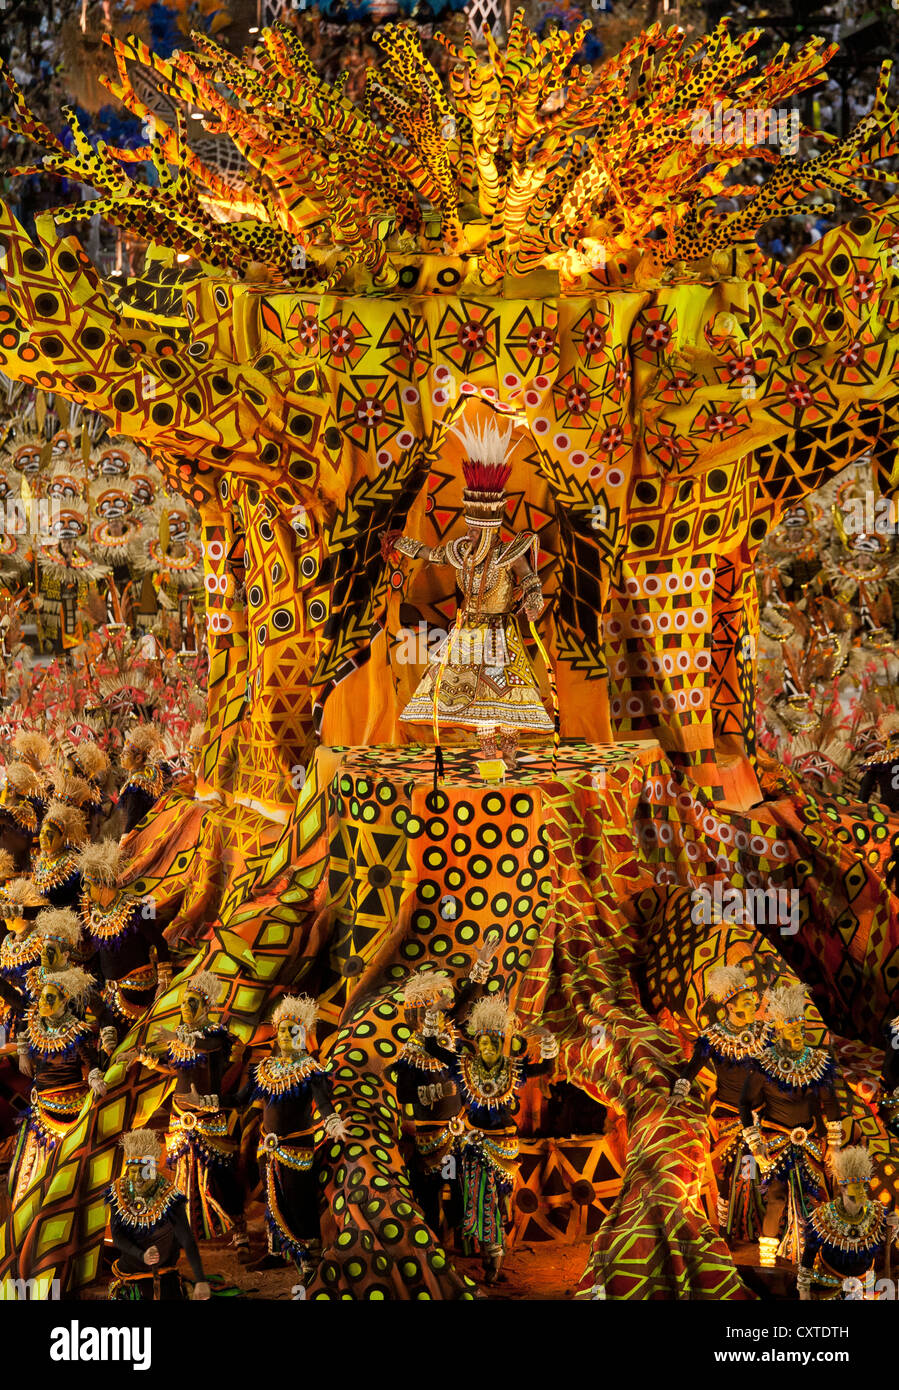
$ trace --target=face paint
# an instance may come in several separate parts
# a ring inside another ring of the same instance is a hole
[[[44,969],[51,971],[62,969],[67,962],[68,957],[62,945],[58,941],[47,939],[43,942],[41,954],[41,964]]]
[[[45,821],[41,828],[39,840],[41,848],[49,855],[55,855],[62,850],[64,842],[62,831],[55,823]]]
[[[206,1016],[206,1000],[195,991],[187,989],[182,997],[180,1006],[183,1023],[193,1027],[198,1026]]]
[[[38,1003],[38,1013],[40,1017],[49,1020],[55,1020],[61,1017],[65,1010],[65,998],[59,989],[52,985],[46,985],[42,991]]]
[[[853,1217],[859,1214],[867,1202],[868,1197],[867,1184],[861,1180],[853,1180],[840,1185],[843,1205],[848,1214]]]
[[[756,1018],[757,1004],[754,995],[748,991],[744,991],[731,999],[726,1006],[727,1018],[732,1027],[739,1031],[750,1027]]]
[[[278,1044],[282,1054],[286,1055],[292,1052],[301,1052],[305,1046],[305,1028],[294,1020],[283,1019],[278,1023],[277,1036]]]
[[[481,1034],[478,1039],[478,1050],[481,1058],[487,1066],[493,1066],[498,1060],[500,1056],[500,1050],[497,1039],[488,1034]]]

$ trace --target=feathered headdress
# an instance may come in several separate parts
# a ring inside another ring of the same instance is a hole
[[[189,978],[188,988],[204,997],[209,1008],[214,1007],[219,1001],[223,993],[223,984],[221,980],[208,970],[201,970]]]
[[[137,724],[129,732],[125,741],[122,760],[125,764],[126,758],[133,763],[143,763],[155,756],[161,756],[162,750],[162,739],[158,730],[155,726],[147,724]]]
[[[25,877],[12,878],[0,891],[0,915],[7,917],[15,917],[25,915],[26,910],[39,908],[48,906],[46,900],[36,888],[30,879]]]
[[[54,779],[54,796],[56,801],[74,807],[82,807],[89,802],[91,793],[89,783],[83,778],[61,770]]]
[[[782,1023],[792,1019],[804,1017],[808,999],[806,987],[801,983],[782,985],[771,991],[767,997],[766,1008],[767,1016],[773,1023]]]
[[[44,817],[43,825],[54,824],[61,832],[68,847],[81,847],[87,840],[87,827],[84,813],[77,807],[55,799],[50,805]]]
[[[51,983],[57,986],[68,999],[77,1004],[85,999],[95,987],[96,983],[93,977],[84,969],[78,967],[74,967],[54,974],[44,983]]]
[[[81,938],[81,926],[75,913],[69,909],[48,909],[39,913],[35,925],[35,932],[43,938],[57,941],[72,952],[78,948]]]
[[[842,1184],[853,1182],[870,1182],[873,1176],[872,1160],[867,1148],[861,1145],[853,1145],[837,1150],[831,1150],[828,1159],[828,1165],[836,1182]]]
[[[22,759],[38,772],[47,765],[51,757],[52,749],[49,740],[39,732],[19,729],[13,739],[13,748],[18,757]]]
[[[111,838],[86,845],[79,858],[79,868],[85,881],[96,883],[109,887],[116,887],[127,869],[129,860],[116,841]]]
[[[736,966],[719,966],[709,972],[707,979],[708,993],[719,1005],[723,1005],[737,995],[750,990],[750,986],[745,974],[741,968]]]
[[[10,788],[20,797],[25,799],[39,795],[45,791],[45,783],[42,775],[29,763],[23,760],[9,765],[6,770],[7,782]]]
[[[462,467],[466,486],[463,495],[463,510],[466,523],[475,527],[496,528],[501,525],[506,500],[505,489],[511,470],[507,457],[514,428],[512,423],[504,432],[494,421],[490,420],[478,426],[468,422],[452,427],[452,431],[463,444],[466,454]]]
[[[286,996],[280,1000],[272,1015],[272,1025],[276,1030],[280,1023],[285,1020],[301,1024],[308,1034],[312,1028],[318,1016],[318,1006],[315,1000],[306,994],[297,996]]]
[[[0,849],[0,879],[5,881],[14,877],[16,873],[16,868],[13,856],[6,850]]]
[[[505,1038],[514,1033],[517,1027],[517,1019],[509,1003],[500,996],[479,999],[471,1010],[466,1027],[468,1034],[474,1038],[484,1034],[491,1034]]]
[[[72,759],[86,778],[95,781],[103,781],[109,772],[110,762],[108,755],[99,745],[91,741],[85,741],[76,746],[72,754]]]
[[[448,989],[449,977],[444,971],[419,971],[408,978],[404,985],[404,1004],[409,1007],[415,1007],[432,1003]]]
[[[164,1147],[155,1132],[149,1129],[139,1129],[124,1133],[120,1138],[119,1143],[123,1150],[126,1163],[136,1163],[151,1160],[160,1165],[164,1152]]]

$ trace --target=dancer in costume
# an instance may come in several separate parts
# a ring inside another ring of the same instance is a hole
[[[254,1267],[258,1268],[281,1262],[280,1256],[293,1258],[304,1280],[310,1278],[321,1255],[320,1227],[313,1136],[321,1126],[330,1139],[344,1141],[349,1137],[347,1128],[332,1104],[327,1068],[309,1053],[309,1040],[318,1012],[315,1001],[307,996],[289,996],[281,1000],[271,1016],[275,1035],[272,1054],[253,1067],[250,1080],[235,1101],[239,1105],[251,1097],[262,1104],[262,1123],[257,1157],[264,1168],[265,1213],[268,1238],[268,1257]]]
[[[453,1019],[473,1002],[473,996],[487,983],[496,949],[493,939],[488,939],[471,969],[468,981],[456,999],[448,976],[443,971],[421,971],[410,977],[404,987],[405,1018],[411,1032],[392,1069],[398,1100],[413,1128],[415,1152],[410,1172],[414,1195],[432,1231],[439,1230],[441,1192],[446,1181],[452,1192],[456,1186],[454,1177],[460,1157],[459,1142],[465,1128],[461,1115],[463,1105],[453,1068],[427,1050],[423,1029],[427,1019],[430,1032],[447,1051],[456,1052],[456,1037]],[[452,1210],[450,1224],[455,1224],[456,1211]],[[446,1164],[451,1156],[455,1163]]]
[[[0,913],[6,933],[0,945],[0,1021],[9,1031],[24,1010],[23,1002],[26,994],[26,976],[41,964],[42,940],[36,929],[36,918],[47,903],[28,878],[15,878],[6,883],[0,895]]]
[[[830,1301],[862,1297],[861,1287],[866,1275],[873,1274],[890,1244],[895,1241],[899,1218],[868,1193],[872,1177],[872,1163],[867,1149],[862,1146],[848,1146],[829,1155],[829,1165],[838,1193],[835,1198],[816,1207],[806,1223],[805,1240],[797,1281],[799,1300]]]
[[[831,1151],[841,1146],[841,1121],[834,1091],[835,1063],[828,1050],[811,1048],[805,1037],[806,987],[799,984],[780,986],[769,993],[766,1009],[774,1030],[772,1039],[755,1057],[738,1102],[745,1143],[759,1166],[766,1205],[759,1245],[761,1264],[774,1265],[778,1254],[797,1259],[800,1251],[803,1225],[824,1190],[823,1155],[824,1121],[828,1146]]]
[[[118,804],[123,820],[123,833],[128,833],[142,820],[163,793],[164,779],[161,763],[163,754],[161,737],[157,729],[150,725],[137,725],[128,734],[120,761],[128,776],[119,793]]]
[[[500,536],[506,499],[504,489],[512,466],[506,461],[513,427],[504,433],[491,422],[479,430],[466,424],[456,430],[468,453],[463,468],[466,485],[463,497],[466,534],[434,549],[415,539],[391,531],[382,538],[381,549],[385,558],[392,548],[407,556],[454,568],[463,597],[455,626],[433,654],[427,671],[399,718],[403,721],[466,728],[478,733],[482,754],[494,759],[499,751],[510,770],[516,766],[519,737],[524,732],[553,733],[554,724],[547,714],[514,616],[516,580],[520,586],[519,608],[532,624],[544,609],[540,579],[526,558],[529,549],[536,564],[537,538],[530,532],[518,533],[507,543]]]
[[[84,813],[76,807],[54,800],[44,816],[39,839],[40,851],[36,859],[33,874],[34,885],[53,907],[79,907],[81,891],[81,878],[78,866],[79,853],[87,840],[87,827]]]
[[[464,1099],[467,1131],[462,1142],[461,1167],[464,1212],[461,1234],[476,1241],[481,1249],[486,1284],[497,1283],[504,1251],[509,1198],[513,1187],[519,1147],[517,1129],[512,1118],[517,1108],[517,1093],[526,1079],[551,1072],[559,1049],[557,1041],[545,1030],[540,1035],[541,1061],[534,1063],[511,1058],[511,1049],[518,1032],[515,1017],[507,1000],[494,996],[476,1001],[466,1026],[467,1038],[459,1038],[459,1052],[451,1052],[437,1041],[438,1019],[433,1010],[428,1016],[423,1030],[428,1051],[452,1068]]]
[[[718,1131],[718,1140],[713,1153],[713,1165],[718,1186],[718,1219],[728,1238],[737,1231],[750,1237],[758,1233],[762,1215],[762,1205],[754,1172],[745,1176],[739,1161],[742,1151],[742,1141],[739,1102],[751,1062],[771,1040],[772,1028],[757,1019],[758,999],[743,970],[736,966],[723,966],[709,971],[707,1004],[717,1009],[718,1018],[699,1034],[689,1061],[684,1064],[672,1089],[672,1095],[681,1098],[689,1093],[691,1083],[703,1068],[710,1067],[715,1071],[716,1085],[711,1117]]]
[[[20,1072],[33,1079],[31,1105],[18,1142],[9,1182],[11,1196],[14,1207],[27,1191],[41,1157],[57,1146],[77,1119],[89,1091],[101,1098],[107,1091],[99,1065],[94,1025],[79,1014],[94,985],[89,973],[75,967],[47,978],[37,999],[26,1011],[24,1025],[16,1040]]]
[[[106,793],[107,782],[110,774],[110,760],[105,751],[96,743],[91,740],[86,740],[76,745],[66,738],[61,745],[61,753],[66,762],[65,770],[85,782],[88,789],[86,800],[81,805],[88,819],[88,829],[92,838],[99,834],[103,822],[106,818],[110,808],[109,799]]]
[[[39,827],[53,793],[52,771],[52,745],[44,735],[36,731],[19,729],[13,737],[13,750],[16,761],[7,771],[8,782],[13,768],[28,768],[33,776],[20,778],[21,786],[29,789],[22,792],[34,809]],[[10,783],[18,787],[19,783]]]
[[[53,539],[39,546],[37,559],[40,579],[39,593],[33,596],[42,646],[50,645],[55,652],[64,652],[81,644],[84,638],[80,615],[89,605],[91,598],[98,595],[98,584],[107,572],[104,566],[98,564],[77,545],[87,532],[87,517],[78,510],[61,510],[53,524]]]
[[[243,1262],[250,1256],[243,1211],[243,1192],[237,1175],[237,1145],[234,1135],[234,1114],[222,1105],[222,1086],[238,1041],[223,1025],[211,1022],[210,1013],[221,997],[223,983],[205,969],[191,976],[181,995],[182,1022],[160,1051],[140,1048],[125,1059],[136,1060],[148,1068],[177,1078],[166,1142],[168,1156],[175,1161],[175,1183],[187,1198],[191,1227],[198,1239],[215,1238],[234,1228],[233,1244]]]
[[[80,908],[88,950],[96,955],[96,967],[103,984],[103,997],[112,1019],[121,1032],[127,1032],[151,1005],[158,989],[168,989],[172,976],[169,948],[155,919],[146,917],[145,900],[119,884],[129,868],[126,858],[115,841],[108,840],[86,846],[78,860],[83,886]]]
[[[113,1181],[107,1193],[110,1233],[116,1254],[108,1296],[111,1300],[180,1300],[186,1297],[185,1284],[178,1267],[180,1252],[184,1252],[194,1279],[193,1300],[206,1301],[211,1295],[197,1244],[188,1219],[186,1198],[171,1180],[159,1171],[164,1150],[153,1130],[142,1129],[123,1134],[121,1141],[125,1157],[122,1175]]]
[[[42,786],[38,775],[24,763],[13,763],[6,770],[6,784],[0,809],[0,846],[12,856],[17,872],[26,873],[30,867],[34,844],[38,837],[39,818],[35,810],[34,801],[42,795]]]

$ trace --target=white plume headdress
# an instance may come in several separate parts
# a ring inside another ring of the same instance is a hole
[[[203,996],[206,1000],[208,1007],[213,1007],[217,1005],[224,992],[223,982],[209,970],[201,970],[190,977],[187,983],[187,988]]]
[[[723,1005],[740,993],[750,991],[751,987],[744,972],[740,967],[723,965],[712,969],[708,974],[707,979],[708,993],[719,1005]]]
[[[830,1152],[828,1162],[832,1175],[837,1182],[843,1184],[855,1181],[870,1182],[873,1176],[872,1160],[867,1148],[861,1145],[853,1145]]]
[[[791,1019],[804,1017],[808,999],[806,987],[800,983],[778,986],[768,994],[766,1004],[767,1017],[774,1023],[783,1023]]]
[[[498,995],[479,999],[472,1009],[465,1029],[471,1037],[475,1037],[485,1034],[492,1034],[506,1038],[515,1032],[517,1027],[517,1019],[508,1001]]]
[[[318,1006],[316,1001],[308,995],[289,995],[280,1000],[272,1015],[272,1025],[276,1031],[281,1021],[286,1020],[301,1024],[307,1033],[311,1030],[318,1016]]]
[[[124,1153],[126,1163],[152,1159],[158,1164],[161,1160],[164,1152],[164,1147],[156,1133],[149,1129],[144,1128],[130,1131],[123,1134],[119,1141]]]

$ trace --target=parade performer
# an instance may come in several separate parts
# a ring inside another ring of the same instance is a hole
[[[84,813],[76,807],[54,800],[44,816],[39,839],[40,851],[36,859],[33,874],[34,885],[53,907],[78,908],[81,891],[81,879],[78,864],[79,852],[87,840],[87,827]]]
[[[269,1257],[292,1257],[305,1280],[311,1276],[320,1257],[321,1243],[313,1137],[321,1126],[331,1140],[347,1140],[348,1131],[332,1102],[327,1068],[309,1053],[310,1037],[318,1012],[315,1001],[307,996],[288,996],[280,1001],[271,1018],[275,1034],[271,1055],[252,1067],[251,1080],[236,1099],[239,1105],[250,1096],[262,1104],[262,1124],[257,1155],[264,1168],[264,1194]],[[266,1267],[268,1259],[256,1267]]]
[[[461,1115],[463,1104],[453,1068],[427,1050],[423,1029],[427,1020],[429,1032],[446,1051],[456,1052],[455,1018],[472,1003],[475,993],[483,988],[490,974],[496,947],[492,939],[487,939],[470,971],[469,980],[456,998],[449,978],[443,971],[420,971],[410,977],[404,985],[405,1019],[411,1031],[392,1070],[397,1090],[397,1098],[414,1133],[414,1157],[409,1171],[414,1194],[429,1226],[436,1232],[439,1228],[441,1191],[447,1181],[454,1193],[460,1156],[459,1143],[465,1127]],[[454,1224],[456,1202],[452,1202],[450,1224]]]
[[[175,1161],[175,1184],[186,1195],[191,1228],[198,1239],[215,1238],[234,1228],[233,1244],[241,1260],[249,1258],[249,1245],[243,1213],[243,1195],[237,1172],[237,1145],[234,1135],[234,1115],[222,1106],[222,1086],[238,1041],[223,1025],[211,1022],[210,1013],[221,997],[222,983],[205,969],[191,976],[181,993],[182,1024],[166,1040],[162,1050],[139,1049],[125,1060],[136,1060],[148,1068],[177,1078],[166,1142],[168,1156]]]
[[[15,762],[7,771],[7,780],[12,767],[27,767],[33,774],[33,778],[25,784],[32,788],[25,794],[34,808],[39,824],[52,797],[53,786],[52,779],[52,745],[45,735],[33,730],[18,729],[13,738],[13,750]]]
[[[193,1300],[206,1301],[211,1296],[197,1243],[188,1221],[186,1197],[160,1170],[164,1149],[154,1131],[143,1129],[124,1134],[120,1140],[124,1153],[123,1173],[111,1183],[107,1196],[110,1233],[116,1254],[108,1296],[111,1300],[180,1300],[186,1297],[185,1284],[177,1266],[183,1250],[194,1279]]]
[[[38,837],[39,822],[43,815],[43,808],[39,817],[34,804],[42,799],[43,787],[40,779],[33,769],[23,762],[10,764],[6,770],[6,785],[0,808],[0,846],[12,856],[16,869],[20,872],[27,872],[30,866],[34,844]]]
[[[99,1068],[94,1024],[78,1015],[94,984],[86,971],[74,967],[47,978],[37,999],[26,1012],[24,1026],[16,1039],[20,1071],[33,1079],[31,1106],[19,1137],[9,1181],[13,1206],[27,1191],[40,1156],[56,1146],[77,1119],[89,1091],[98,1097],[106,1094],[106,1086]]]
[[[87,947],[96,954],[98,973],[103,982],[103,998],[117,1025],[126,1031],[147,1011],[159,988],[167,989],[171,981],[170,953],[164,937],[154,918],[146,916],[146,901],[119,884],[129,867],[122,851],[113,840],[87,845],[78,861],[83,886],[80,907]]]
[[[776,987],[768,996],[767,1011],[774,1030],[772,1039],[755,1058],[738,1102],[745,1143],[759,1166],[766,1205],[759,1245],[761,1264],[774,1265],[778,1254],[796,1259],[800,1251],[803,1223],[824,1190],[823,1155],[824,1120],[829,1150],[841,1147],[841,1121],[834,1091],[835,1065],[829,1051],[810,1047],[805,1032],[806,991],[803,985],[795,984]]]
[[[465,1102],[466,1133],[461,1148],[463,1207],[462,1237],[475,1240],[481,1249],[486,1284],[497,1283],[504,1253],[508,1205],[517,1169],[518,1137],[513,1115],[517,1109],[517,1094],[526,1079],[551,1072],[559,1049],[557,1041],[545,1030],[540,1035],[541,1061],[532,1063],[510,1056],[515,1037],[521,1037],[510,1004],[503,998],[494,996],[476,1001],[466,1027],[467,1038],[459,1037],[459,1051],[451,1052],[436,1040],[437,1017],[430,1013],[424,1027],[427,1051],[452,1068]]]
[[[479,429],[465,424],[456,430],[468,453],[463,468],[466,485],[463,497],[466,534],[434,549],[415,539],[391,531],[382,538],[381,548],[385,558],[391,549],[435,565],[452,565],[463,599],[454,628],[433,653],[429,667],[400,717],[401,721],[466,728],[478,733],[481,751],[489,759],[500,754],[510,769],[516,766],[519,737],[524,732],[553,733],[554,724],[543,707],[538,686],[514,616],[516,580],[520,585],[519,607],[532,625],[544,608],[540,579],[525,557],[530,549],[536,561],[536,537],[530,532],[518,533],[507,543],[500,536],[506,500],[504,488],[512,468],[508,458],[512,427],[504,434],[492,421]]]
[[[172,614],[176,624],[182,652],[195,652],[197,648],[197,619],[202,615],[204,598],[202,546],[190,536],[191,522],[189,514],[182,508],[166,506],[161,515],[158,536],[146,542],[144,558],[136,562],[137,570],[144,575],[138,619],[139,625],[146,631],[155,631],[159,615]]]
[[[736,966],[723,966],[709,971],[707,1004],[716,1009],[718,1017],[699,1034],[689,1061],[684,1064],[672,1089],[672,1095],[682,1098],[688,1094],[692,1082],[703,1068],[713,1068],[716,1080],[715,1095],[711,1116],[719,1131],[712,1161],[718,1188],[718,1218],[728,1238],[737,1230],[750,1235],[756,1234],[761,1221],[762,1207],[756,1177],[744,1175],[741,1167],[742,1139],[739,1112],[740,1097],[752,1061],[771,1040],[771,1027],[757,1019],[758,999],[743,970]]]
[[[873,1176],[871,1157],[865,1147],[853,1145],[829,1154],[829,1165],[838,1193],[833,1200],[823,1202],[814,1209],[806,1224],[805,1239],[797,1281],[799,1300],[830,1301],[862,1297],[862,1281],[873,1282],[865,1276],[873,1275],[889,1244],[895,1241],[899,1218],[894,1212],[888,1212],[882,1203],[870,1197],[869,1186]]]
[[[53,539],[42,544],[38,550],[39,592],[33,595],[41,644],[61,653],[81,644],[84,639],[81,616],[93,596],[98,594],[98,583],[108,571],[78,546],[87,533],[87,517],[79,511],[66,509],[59,512],[53,526]]]
[[[884,1059],[881,1077],[880,1113],[886,1127],[894,1136],[899,1137],[899,1016],[895,1016],[887,1020],[884,1026]]]
[[[15,878],[6,883],[0,895],[0,913],[6,933],[0,945],[0,1022],[9,1030],[22,1011],[28,973],[40,965],[43,942],[36,928],[36,919],[46,902],[30,879]]]
[[[127,736],[120,761],[128,776],[119,793],[118,805],[123,818],[123,833],[127,833],[141,821],[162,794],[164,783],[162,767],[162,741],[158,730],[150,725],[136,725]]]
[[[67,739],[62,748],[68,765],[67,770],[87,782],[88,792],[86,802],[81,806],[88,818],[88,828],[92,838],[98,834],[110,808],[109,799],[106,790],[111,768],[110,759],[102,747],[92,740],[86,740],[74,745]]]

